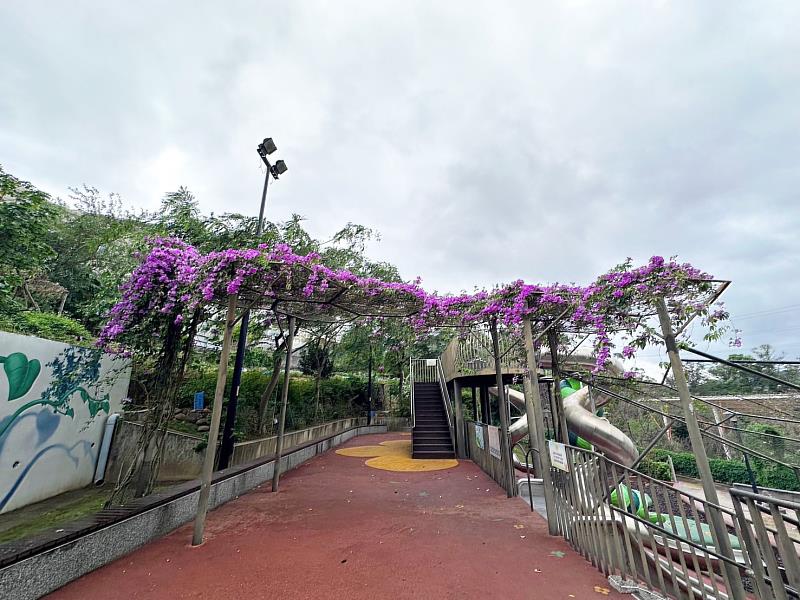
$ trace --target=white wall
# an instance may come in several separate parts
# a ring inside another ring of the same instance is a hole
[[[91,483],[105,423],[109,414],[119,411],[127,390],[130,377],[130,362],[123,359],[105,355],[94,349],[81,348],[35,337],[0,332],[0,513],[8,511]]]

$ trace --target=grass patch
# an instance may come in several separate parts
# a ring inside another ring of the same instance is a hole
[[[52,508],[37,511],[37,505],[31,505],[0,516],[0,520],[15,519],[18,523],[0,532],[0,543],[11,541],[31,536],[49,530],[54,530],[67,523],[97,512],[102,508],[109,494],[109,490],[99,488],[58,505],[51,499],[40,504],[53,504]]]

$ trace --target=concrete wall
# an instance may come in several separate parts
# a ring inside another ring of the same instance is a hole
[[[204,456],[204,449],[197,451],[198,446],[205,440],[201,437],[174,431],[168,431],[164,440],[162,459],[158,478],[162,481],[176,481],[193,479],[199,477]],[[122,422],[118,424],[109,458],[109,463],[106,471],[105,480],[109,482],[116,482],[120,476],[124,474],[134,457],[139,437],[143,429],[143,425],[138,422],[128,419],[127,412]]]
[[[303,444],[313,440],[326,437],[343,430],[359,425],[366,425],[366,418],[349,418],[322,424],[309,428],[284,434],[283,448],[289,448]],[[274,454],[276,450],[277,435],[265,438],[235,444],[230,466],[242,464],[267,456]]]
[[[109,414],[120,411],[122,399],[126,396],[130,375],[130,363],[93,349],[77,347],[36,337],[0,332],[0,456],[0,512],[6,512],[69,490],[83,487],[92,481],[105,422]]]
[[[0,598],[12,598],[16,600],[35,600],[116,559],[192,520],[197,506],[199,491],[195,491],[177,499],[37,555],[0,569]],[[209,505],[214,508],[272,479],[274,462],[268,462],[213,484],[210,491]],[[343,432],[331,438],[287,454],[282,460],[282,471],[291,469],[320,453],[339,445],[356,435],[386,432],[386,426],[365,426]]]

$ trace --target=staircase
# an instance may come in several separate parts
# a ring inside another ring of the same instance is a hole
[[[415,425],[412,431],[412,458],[419,459],[454,458],[454,452],[451,436],[440,388],[438,383],[414,382],[414,417]]]

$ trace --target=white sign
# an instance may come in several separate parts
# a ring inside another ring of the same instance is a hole
[[[500,444],[499,431],[498,427],[492,426],[487,426],[488,437],[489,445],[489,449],[490,455],[497,459],[501,459]]]
[[[426,367],[436,367],[437,363],[436,364],[436,359],[426,359]]]
[[[475,423],[475,437],[477,446],[484,451],[485,447],[483,425]]]
[[[548,443],[549,453],[551,464],[554,468],[567,472],[569,471],[569,467],[565,445],[551,440]]]

